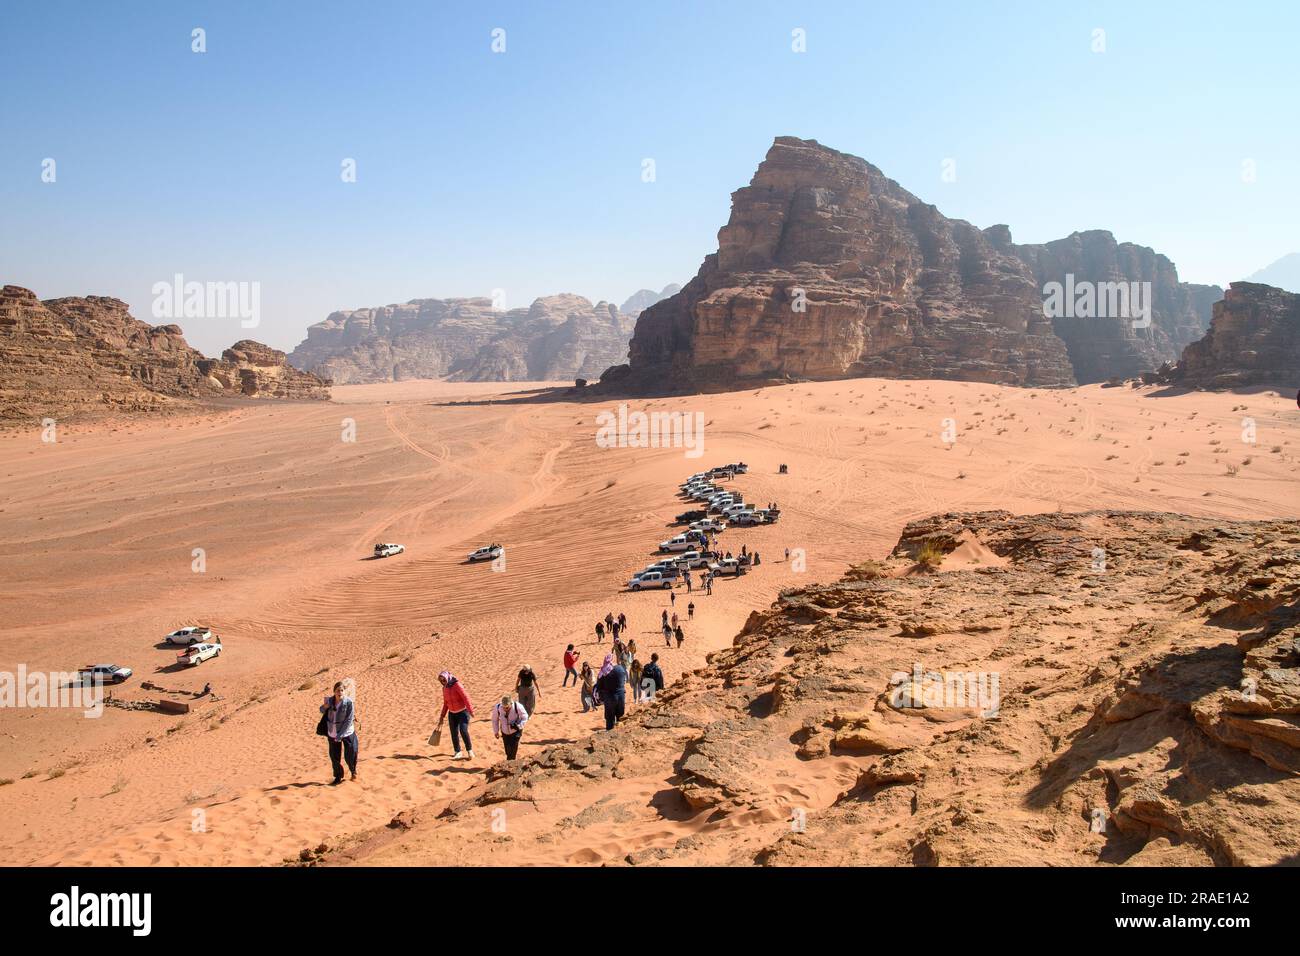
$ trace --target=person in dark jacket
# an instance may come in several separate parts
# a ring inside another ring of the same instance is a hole
[[[325,697],[319,713],[325,715],[329,754],[334,774],[333,785],[341,783],[344,778],[343,762],[341,758],[345,758],[353,781],[357,779],[357,766],[359,743],[355,730],[355,707],[353,699],[345,694],[344,684],[341,680],[334,685],[332,696]]]
[[[653,699],[656,693],[662,691],[665,685],[665,679],[659,664],[658,653],[653,653],[650,663],[646,664],[642,670],[643,697],[648,700]],[[649,687],[648,682],[653,682],[653,689]]]
[[[620,719],[624,716],[625,706],[625,686],[628,680],[627,670],[615,660],[608,670],[602,668],[603,674],[599,679],[597,685],[604,708],[607,730],[612,730]],[[607,657],[607,663],[611,658]]]

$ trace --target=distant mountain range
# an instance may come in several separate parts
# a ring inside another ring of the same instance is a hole
[[[540,297],[528,307],[500,311],[488,298],[418,299],[403,304],[336,312],[308,329],[307,338],[290,353],[289,362],[339,384],[444,378],[461,381],[559,381],[586,378],[595,380],[605,368],[623,361],[635,320],[607,302],[596,303],[575,294]]]
[[[1300,294],[1300,253],[1289,253],[1268,266],[1247,277],[1245,281],[1255,283],[1273,286],[1294,293]]]
[[[637,317],[643,310],[680,290],[674,283],[657,292],[642,288],[617,308],[605,301],[594,304],[584,297],[567,293],[539,298],[527,308],[500,310],[487,298],[417,299],[403,304],[336,312],[308,329],[307,337],[288,357],[293,366],[310,370],[338,384],[379,382],[423,378],[446,378],[465,381],[560,381],[581,378],[596,380],[606,368],[626,361],[628,344]]]
[[[619,311],[634,318],[647,308],[679,292],[682,287],[673,282],[657,293],[649,289],[641,289],[628,298],[620,307]]]

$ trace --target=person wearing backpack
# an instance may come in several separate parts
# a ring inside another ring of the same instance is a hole
[[[657,693],[663,690],[665,683],[664,675],[658,662],[659,658],[658,654],[654,652],[651,656],[651,661],[642,668],[641,679],[644,686],[642,692],[643,699],[652,700]]]
[[[494,737],[499,737],[503,743],[507,760],[516,760],[523,728],[529,716],[525,708],[509,694],[503,696],[493,710],[492,721]]]
[[[602,675],[598,680],[597,685],[604,708],[606,723],[606,730],[612,730],[620,719],[625,715],[625,686],[628,680],[627,670],[609,655],[606,659],[606,666],[602,668]]]

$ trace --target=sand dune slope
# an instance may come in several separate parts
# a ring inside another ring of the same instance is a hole
[[[90,721],[69,709],[0,708],[0,862],[276,862],[439,799],[465,799],[500,755],[482,719],[475,722],[477,761],[452,767],[424,744],[438,705],[432,675],[446,667],[461,675],[480,706],[480,718],[525,661],[542,675],[543,707],[524,752],[585,738],[599,725],[559,683],[564,645],[594,641],[593,624],[608,611],[627,613],[643,650],[654,644],[665,595],[621,591],[686,507],[673,493],[682,477],[712,463],[745,459],[751,471],[735,481],[751,501],[781,504],[779,525],[726,531],[724,547],[759,549],[764,561],[755,572],[700,597],[684,648],[661,651],[670,683],[701,666],[784,588],[837,580],[849,565],[889,551],[907,522],[937,513],[1000,508],[1016,513],[1149,508],[1227,520],[1300,515],[1295,406],[1272,392],[1176,395],[1149,389],[1018,390],[963,383],[854,380],[642,402],[637,409],[700,412],[707,423],[703,458],[688,458],[680,448],[601,448],[595,443],[595,417],[614,403],[512,394],[509,386],[418,382],[338,388],[333,402],[252,407],[159,422],[127,421],[61,429],[57,444],[43,443],[37,430],[0,435],[0,670],[63,670],[102,660],[133,666],[136,678],[113,691],[120,704],[172,699],[192,703],[185,717],[114,707]],[[311,732],[321,694],[343,675],[357,679],[363,750],[362,782],[330,789],[323,745]],[[197,620],[222,635],[224,653],[196,669],[179,669],[161,635]],[[832,800],[856,774],[855,764],[835,756],[796,782],[812,805]],[[464,563],[465,552],[492,539],[508,545],[504,571]],[[367,557],[378,539],[405,543],[406,554],[376,562]],[[205,830],[194,830],[195,810],[204,810]],[[208,681],[217,697],[193,696]],[[973,545],[956,559],[979,558]]]

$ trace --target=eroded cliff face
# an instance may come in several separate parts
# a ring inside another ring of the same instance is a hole
[[[1177,366],[1163,377],[1167,381],[1203,388],[1230,388],[1249,385],[1276,385],[1291,388],[1300,387],[1300,296],[1271,286],[1245,282],[1231,283],[1222,301],[1215,303],[1210,327],[1205,336],[1185,349]]]
[[[327,383],[314,374],[301,371],[287,363],[285,353],[255,341],[245,339],[224,350],[221,360],[202,359],[198,364],[200,371],[205,375],[209,386],[216,385],[224,392],[259,398],[308,399],[315,400],[329,398]]]
[[[318,378],[285,365],[283,353],[250,340],[238,343],[219,359],[209,359],[188,345],[177,325],[151,326],[132,317],[124,301],[98,296],[39,300],[32,291],[8,284],[0,292],[0,418],[15,420],[63,416],[80,411],[131,412],[158,410],[177,403],[231,395],[256,397],[328,399],[327,385]]]
[[[632,342],[630,384],[648,387],[694,387],[740,380],[790,377],[820,379],[859,375],[950,378],[1022,385],[1070,385],[1073,379],[1065,349],[1044,317],[1032,274],[1012,252],[999,250],[974,226],[942,216],[866,162],[802,139],[778,138],[749,185],[734,193],[731,219],[719,233],[719,249],[681,293],[642,312]]]
[[[1204,329],[1216,288],[1181,284],[1171,262],[1148,249],[1118,242],[1107,232],[1082,233],[1042,246],[1016,246],[1004,224],[981,230],[963,221],[949,219],[862,160],[805,140],[781,136],[775,142],[749,185],[734,193],[731,220],[719,231],[719,247],[681,293],[642,312],[630,346],[630,367],[613,369],[602,379],[611,386],[647,390],[722,387],[743,380],[869,376],[954,379],[1029,386],[1060,386],[1137,374],[1171,360]],[[1044,285],[1072,273],[1081,281],[1150,281],[1154,307],[1150,329],[1134,330],[1128,316],[1055,320],[1045,315]]]
[[[449,377],[456,380],[479,381],[562,380],[597,377],[604,368],[623,361],[634,320],[604,301],[594,305],[582,296],[564,294],[536,299],[529,308],[497,312],[488,298],[414,300],[401,305],[337,312],[308,329],[307,338],[288,356],[292,364],[318,372],[338,383],[399,381],[404,379]]]
[[[1013,246],[1015,253],[1029,264],[1040,290],[1049,283],[1088,282],[1097,287],[1111,283],[1145,284],[1141,295],[1151,310],[1141,318],[1131,315],[1053,316],[1052,328],[1065,343],[1076,378],[1081,385],[1116,378],[1130,378],[1177,360],[1186,346],[1202,336],[1209,324],[1213,304],[1223,296],[1220,287],[1179,282],[1176,266],[1168,258],[1147,247],[1117,242],[1109,231],[1084,231],[1046,244]],[[1150,325],[1134,328],[1134,320]]]

